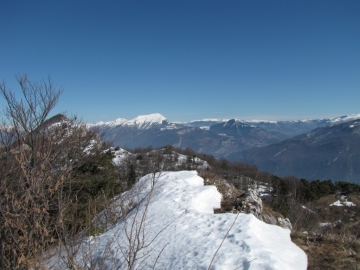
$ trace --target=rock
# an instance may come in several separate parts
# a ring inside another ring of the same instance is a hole
[[[262,215],[263,207],[262,200],[258,192],[254,188],[250,188],[245,192],[240,195],[241,196],[236,197],[234,204],[234,208],[238,211],[243,213],[252,214],[260,220],[264,221],[266,223],[279,226],[288,229],[292,230],[292,225],[289,219],[275,216],[270,213]]]
[[[289,219],[288,218],[284,218],[278,217],[277,220],[277,225],[284,228],[292,230],[292,225]]]
[[[264,222],[266,222],[268,224],[276,225],[277,223],[277,219],[271,215],[263,215],[262,217]]]
[[[248,189],[248,191],[247,191],[236,198],[234,204],[235,209],[241,212],[249,214],[250,213],[254,215],[256,217],[261,220],[261,215],[263,207],[261,198],[255,189]]]

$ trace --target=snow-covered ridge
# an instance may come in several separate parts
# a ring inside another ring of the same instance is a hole
[[[339,117],[329,119],[330,122],[334,124],[337,124],[350,121],[360,119],[360,114],[350,114],[352,115],[347,115]]]
[[[261,120],[256,119],[252,120],[240,120],[247,123],[276,123],[279,121],[267,120]]]
[[[182,171],[180,172],[164,172],[156,176],[156,189],[149,203],[145,204],[151,185],[154,181],[154,176],[150,174],[144,177],[127,193],[129,198],[133,198],[132,204],[136,205],[126,218],[122,218],[107,231],[94,237],[84,239],[74,259],[80,266],[90,263],[83,258],[94,258],[93,264],[101,264],[102,269],[120,269],[124,262],[124,255],[128,249],[128,240],[124,232],[127,226],[127,232],[132,231],[128,227],[132,224],[141,224],[131,222],[142,217],[141,213],[146,209],[147,213],[143,229],[146,234],[145,243],[150,246],[141,250],[138,255],[140,259],[135,262],[134,268],[152,269],[156,261],[156,269],[207,269],[217,249],[221,244],[221,248],[214,258],[211,269],[241,269],[268,269],[305,270],[307,266],[307,258],[305,253],[290,240],[290,230],[267,224],[257,219],[251,214],[239,214],[238,218],[235,214],[214,214],[213,209],[220,206],[221,195],[214,186],[204,186],[204,180],[198,176],[196,171]],[[51,269],[63,269],[59,258],[62,254],[54,253],[53,257],[47,260],[46,265]],[[224,239],[229,228],[232,228],[226,238]],[[151,238],[156,240],[150,245]],[[235,225],[231,227],[235,219]]]
[[[95,126],[106,126],[113,127],[121,125],[124,126],[135,126],[142,129],[147,129],[151,127],[153,125],[159,125],[163,123],[163,121],[167,121],[167,119],[162,115],[158,113],[154,113],[154,114],[145,115],[141,115],[134,118],[135,119],[128,120],[123,118],[119,118],[113,121],[103,122],[102,121],[95,124]]]
[[[338,124],[349,121],[360,119],[360,114],[351,114],[347,115],[333,118],[312,119],[296,120],[281,120],[277,121],[269,120],[262,120],[256,119],[250,120],[246,120],[235,118],[224,119],[214,118],[207,118],[199,120],[194,120],[187,122],[169,122],[170,126],[183,125],[193,125],[197,123],[221,123],[225,123],[232,119],[246,124],[254,124],[267,123],[271,124],[284,123],[304,123],[312,121],[326,121],[331,124]],[[114,127],[119,125],[126,126],[136,126],[140,128],[146,129],[153,125],[158,125],[163,123],[163,121],[168,121],[166,117],[159,113],[155,113],[147,115],[142,115],[138,116],[133,119],[129,120],[123,118],[119,118],[113,121],[104,122],[102,121],[98,122],[95,124],[88,124],[88,126],[105,126]],[[201,126],[208,126],[207,124],[203,125]]]
[[[196,120],[188,122],[189,123],[204,122],[225,123],[229,121],[230,120],[234,120],[237,122],[241,122],[247,124],[257,124],[266,123],[270,124],[287,123],[305,123],[313,121],[326,121],[329,123],[334,125],[353,120],[360,119],[360,114],[350,114],[352,115],[347,115],[334,118],[325,118],[313,119],[291,120],[276,120],[278,121],[272,120],[256,119],[246,120],[237,118],[223,119],[213,119],[209,118],[209,119]]]
[[[119,125],[128,121],[129,120],[127,120],[123,118],[119,118],[113,121],[111,121],[105,122],[101,121],[93,125],[96,125],[94,126],[106,125],[111,126],[115,126]]]
[[[200,122],[217,122],[219,123],[228,121],[231,119],[225,119],[211,118],[207,118],[205,119],[197,120],[193,120],[187,123]],[[186,123],[185,121],[184,123]]]
[[[333,124],[337,124],[354,120],[359,119],[360,119],[360,114],[349,114],[351,115],[347,115],[333,118],[324,118],[312,119],[292,120],[280,120],[276,121],[268,120],[256,120],[258,119],[250,120],[239,120],[248,123],[272,123],[274,124],[283,122],[284,123],[288,122],[289,123],[298,123],[302,122],[304,123],[312,121],[328,121],[328,122]]]

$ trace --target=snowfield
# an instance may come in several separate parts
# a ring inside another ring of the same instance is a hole
[[[139,239],[146,247],[138,252],[133,269],[153,269],[154,264],[156,269],[208,269],[213,257],[230,228],[229,232],[213,261],[211,269],[292,269],[305,270],[307,266],[307,258],[305,253],[290,240],[290,231],[274,225],[269,225],[259,220],[250,214],[213,214],[213,209],[220,207],[221,195],[214,186],[204,186],[204,180],[198,176],[196,171],[183,171],[179,172],[164,172],[159,175],[148,175],[142,178],[132,189],[121,196],[120,200],[134,206],[127,216],[122,218],[107,231],[95,237],[86,238],[79,244],[75,258],[77,263],[84,266],[96,265],[97,269],[126,269],[127,265],[123,258],[129,258],[129,243],[134,247],[134,243],[129,242],[127,236],[140,227]],[[51,269],[67,269],[61,257],[64,253],[51,256],[45,263]],[[155,186],[149,196],[152,184]],[[143,216],[146,221],[141,223]]]

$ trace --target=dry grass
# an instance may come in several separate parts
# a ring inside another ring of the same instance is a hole
[[[308,257],[308,269],[335,269],[360,269],[360,199],[355,195],[350,195],[348,200],[356,204],[356,206],[349,207],[341,206],[331,206],[329,205],[342,198],[330,195],[320,199],[308,206],[315,211],[320,222],[328,222],[332,225],[322,227],[318,226],[306,234],[299,230],[292,234],[292,241],[306,252]]]
[[[359,240],[352,240],[351,237],[332,234],[325,235],[317,239],[310,236],[299,233],[292,235],[292,241],[305,251],[308,257],[308,269],[319,270],[325,269],[329,270],[334,269],[360,269],[360,244]]]
[[[329,206],[336,201],[340,200],[340,196],[329,195],[318,200],[318,201],[305,205],[314,212],[305,209],[299,205],[298,214],[299,219],[297,228],[298,230],[292,232],[291,237],[293,242],[305,251],[308,257],[308,270],[337,270],[341,269],[354,270],[360,270],[360,198],[355,195],[350,195],[348,200],[356,204],[356,206],[350,207],[345,207]],[[221,204],[221,208],[216,210],[215,213],[222,213],[232,211],[233,207],[234,199],[242,193],[216,174],[209,172],[205,172],[200,175],[205,181],[205,185],[215,185],[223,197]],[[276,218],[283,216],[264,203],[262,214],[272,216]],[[318,222],[328,222],[333,224],[333,226],[318,227]],[[308,233],[303,233],[303,229],[309,229]],[[303,222],[304,227],[299,223]]]
[[[235,198],[241,194],[242,192],[234,187],[234,186],[230,184],[224,179],[223,179],[215,173],[203,171],[200,175],[204,180],[204,184],[207,185],[214,185],[221,194],[222,194],[221,207],[220,209],[216,209],[215,208],[214,213],[222,213],[229,212],[233,211]]]
[[[262,215],[266,215],[274,217],[277,219],[278,217],[283,218],[284,218],[284,217],[281,213],[274,211],[271,207],[264,203],[263,204],[263,208]]]

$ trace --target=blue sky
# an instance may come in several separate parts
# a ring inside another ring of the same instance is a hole
[[[205,118],[267,119],[271,120],[333,117],[360,112],[360,1],[287,1],[195,1],[69,1],[12,1],[0,0],[0,79],[5,80],[8,87],[18,92],[14,74],[26,72],[31,80],[40,80],[50,75],[54,82],[65,89],[53,114],[65,111],[79,116],[89,123],[113,120],[120,117],[130,119],[142,114],[161,113],[171,121],[186,121]]]

